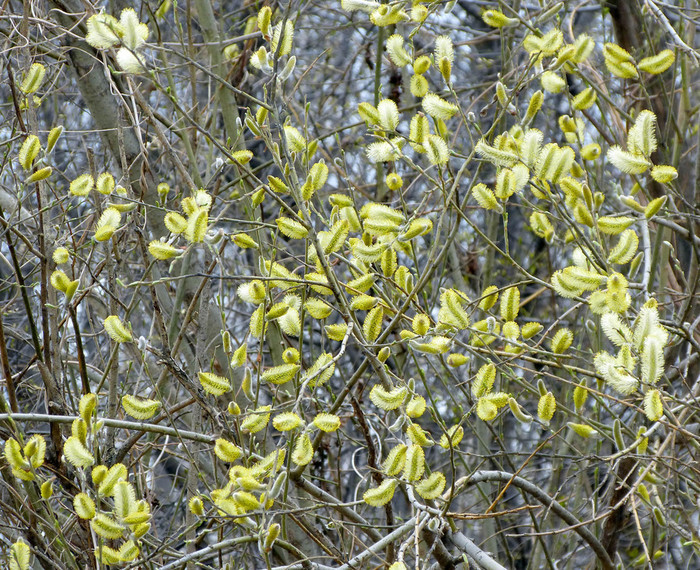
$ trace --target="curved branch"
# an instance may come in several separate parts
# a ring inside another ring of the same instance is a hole
[[[467,485],[485,482],[502,482],[512,485],[533,496],[568,524],[593,550],[605,570],[612,570],[615,566],[608,553],[599,541],[587,528],[583,527],[581,521],[538,486],[517,475],[501,471],[476,471],[475,473],[458,481],[454,488],[463,487]]]

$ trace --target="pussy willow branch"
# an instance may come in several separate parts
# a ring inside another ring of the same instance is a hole
[[[363,567],[367,567],[368,559],[376,555],[393,542],[400,539],[430,518],[429,514],[419,515],[418,521],[411,519],[398,528],[375,543],[341,566],[337,567],[330,567],[312,562],[309,566],[315,570],[353,570]],[[471,541],[459,533],[455,544],[466,553],[477,561],[485,570],[506,570],[503,566],[491,558],[487,553],[480,549]],[[286,566],[273,568],[273,570],[301,570],[309,567],[308,563],[298,563]]]
[[[174,570],[194,561],[201,561],[210,557],[214,554],[230,547],[257,541],[257,536],[253,535],[249,535],[232,539],[222,541],[211,545],[182,557],[178,560],[160,568],[160,570]],[[293,545],[286,541],[277,538],[274,545],[277,545],[298,557],[302,559],[305,555]]]
[[[105,426],[168,435],[181,439],[213,444],[216,440],[216,436],[178,429],[170,427],[150,424],[142,422],[136,422],[106,418],[100,418],[99,421],[104,423]],[[31,422],[38,423],[42,422],[64,424],[70,424],[81,416],[37,414],[31,413],[5,414],[0,414],[0,421],[4,421],[10,419],[20,422]]]
[[[375,541],[381,540],[381,535],[374,525],[373,525],[347,505],[341,503],[338,499],[299,475],[291,474],[291,479],[298,487],[325,504],[336,510],[343,515],[349,520],[360,525],[364,533],[370,538]]]

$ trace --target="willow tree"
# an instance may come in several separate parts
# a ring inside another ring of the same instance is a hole
[[[699,564],[698,377],[698,195],[700,180],[695,14],[692,5],[627,1],[595,5],[395,1],[152,2],[91,4],[70,0],[24,3],[8,0],[0,17],[5,55],[0,221],[2,232],[0,355],[4,383],[0,394],[2,554],[10,568],[441,568],[688,567]]]

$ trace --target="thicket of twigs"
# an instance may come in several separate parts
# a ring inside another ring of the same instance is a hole
[[[0,438],[0,557],[9,568],[179,568],[697,568],[700,564],[699,196],[697,7],[694,3],[618,0],[605,3],[341,0],[106,2],[8,0],[0,8],[2,46],[0,212]]]

